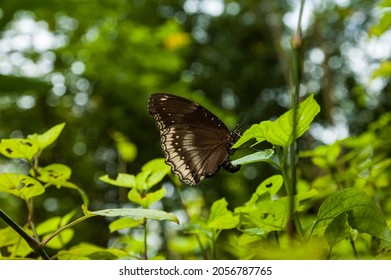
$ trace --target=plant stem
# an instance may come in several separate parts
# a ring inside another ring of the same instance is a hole
[[[147,260],[148,259],[147,252],[147,220],[148,219],[144,218],[144,224],[143,222],[144,232],[144,260]]]

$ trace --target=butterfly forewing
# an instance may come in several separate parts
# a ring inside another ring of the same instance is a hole
[[[191,185],[195,185],[205,178],[213,175],[229,157],[231,151],[229,150],[233,143],[229,143],[231,139],[231,133],[225,125],[213,114],[200,105],[184,98],[173,95],[161,93],[151,95],[149,99],[148,106],[149,113],[154,116],[161,134],[161,145],[165,155],[166,162],[170,165],[173,172],[178,175],[183,182]]]

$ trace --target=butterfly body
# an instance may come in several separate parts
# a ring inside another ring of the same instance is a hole
[[[213,176],[221,167],[230,172],[235,172],[239,170],[240,166],[233,166],[229,158],[234,152],[231,147],[240,137],[239,133],[235,129],[232,133],[220,119],[199,104],[184,98],[174,95],[163,93],[157,93],[150,96],[148,103],[148,111],[155,119],[160,132],[161,140],[161,144],[165,157],[166,163],[170,165],[173,172],[178,175],[182,182],[192,185],[195,185],[205,178]]]

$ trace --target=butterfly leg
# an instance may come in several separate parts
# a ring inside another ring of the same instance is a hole
[[[236,172],[240,169],[241,165],[237,165],[235,166],[232,164],[230,159],[228,158],[223,162],[222,166],[225,170],[231,173],[235,173]]]

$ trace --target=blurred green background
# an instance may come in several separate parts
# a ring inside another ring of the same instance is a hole
[[[165,0],[72,0],[8,1],[0,0],[0,138],[21,137],[34,133],[42,133],[54,125],[65,122],[66,126],[56,143],[42,155],[40,164],[63,163],[72,168],[72,181],[85,190],[91,201],[91,210],[122,207],[127,200],[119,190],[97,180],[101,175],[121,172],[138,173],[142,165],[152,159],[162,156],[158,131],[152,117],[148,115],[146,106],[149,95],[155,92],[170,92],[195,100],[211,110],[232,129],[242,118],[246,120],[243,130],[254,123],[276,118],[289,108],[290,70],[290,41],[297,26],[299,1],[280,1],[252,0],[244,1],[198,0],[175,1]],[[321,0],[306,1],[303,17],[303,64],[302,97],[314,92],[322,110],[310,132],[299,142],[302,150],[312,149],[317,143],[331,143],[339,139],[365,131],[368,125],[390,109],[391,103],[389,82],[391,49],[390,17],[384,14],[382,7],[390,5],[389,1]],[[207,204],[225,196],[231,208],[246,201],[262,179],[276,172],[268,165],[245,166],[236,175],[221,171],[212,179],[206,180],[189,192],[202,192]],[[45,207],[36,210],[37,223],[55,215],[63,215],[83,203],[78,194],[65,189],[58,190],[49,188],[41,203]],[[86,241],[106,246],[110,232],[102,230],[107,222],[102,219],[88,221],[75,229],[78,233],[72,242]],[[25,223],[25,206],[17,199],[1,193],[0,204],[15,220]],[[119,157],[117,147],[118,131],[138,148],[127,162]],[[0,157],[0,172],[29,172],[26,163]],[[176,200],[168,198],[166,207],[168,211],[175,209]],[[236,155],[246,154],[244,150]]]

